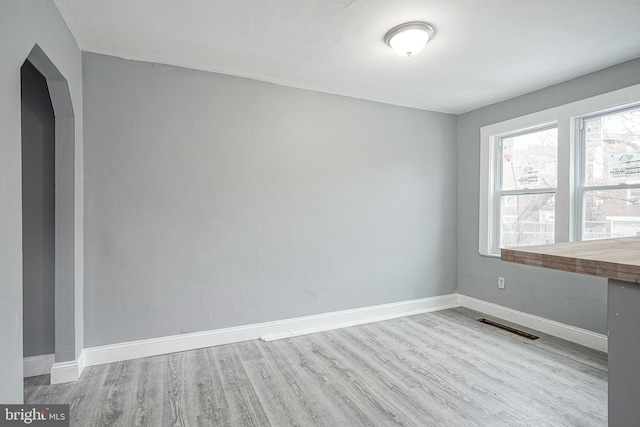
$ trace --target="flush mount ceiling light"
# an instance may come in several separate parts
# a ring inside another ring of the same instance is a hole
[[[434,27],[425,22],[415,21],[398,25],[387,32],[384,39],[385,43],[391,47],[395,51],[399,54],[409,56],[414,55],[422,49],[430,39],[432,39],[435,33]]]

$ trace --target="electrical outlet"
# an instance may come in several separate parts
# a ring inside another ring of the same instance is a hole
[[[503,277],[498,277],[498,283],[497,285],[499,289],[505,289],[505,278]]]

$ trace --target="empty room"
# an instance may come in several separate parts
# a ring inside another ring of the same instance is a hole
[[[640,426],[640,286],[640,2],[636,0],[199,0],[0,0],[0,425],[151,426]]]

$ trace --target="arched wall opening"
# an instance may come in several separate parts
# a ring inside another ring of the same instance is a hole
[[[54,309],[53,339],[56,364],[76,360],[75,335],[75,222],[74,218],[75,198],[75,118],[68,82],[39,46],[35,45],[27,57],[25,63],[34,68],[46,81],[54,115],[55,128],[53,161],[54,169],[52,174],[55,181],[53,199],[54,211],[53,216],[54,226],[53,248],[54,258],[53,263],[54,300],[52,305]],[[23,236],[25,231],[25,218],[23,212]],[[23,171],[23,182],[25,174],[29,171]],[[55,382],[52,374],[52,382]]]
[[[23,267],[23,337],[24,377],[43,374],[54,363],[55,347],[55,174],[55,117],[46,79],[27,59],[21,68],[21,74],[22,190],[22,245]]]

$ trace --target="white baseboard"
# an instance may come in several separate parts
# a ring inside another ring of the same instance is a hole
[[[456,294],[459,305],[478,311],[482,313],[502,319],[557,337],[595,349],[600,351],[607,352],[608,348],[608,340],[607,336],[530,314],[460,294]]]
[[[276,328],[261,335],[260,338],[265,341],[269,341],[358,325],[446,309],[458,306],[457,299],[455,294],[439,296],[380,305],[302,317],[284,320],[279,322]]]
[[[85,355],[83,350],[78,359],[71,361],[54,363],[51,369],[50,384],[56,384],[74,381],[77,381],[80,377],[85,366]]]
[[[55,361],[55,354],[45,354],[47,355],[42,355],[26,357],[23,360],[23,376],[24,378],[42,375],[49,374],[53,365]]]
[[[602,351],[607,351],[607,337],[603,335],[460,294],[451,294],[439,296],[320,314],[282,320],[214,330],[85,348],[77,360],[53,364],[51,368],[51,384],[78,380],[84,367],[183,351],[256,339],[268,341],[352,326],[462,306],[533,329]]]
[[[351,326],[450,308],[458,306],[455,294],[440,296],[340,311],[270,322],[178,335],[87,348],[83,351],[85,366],[90,366],[195,349],[256,339],[272,340]]]

